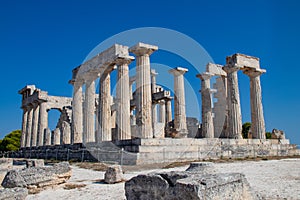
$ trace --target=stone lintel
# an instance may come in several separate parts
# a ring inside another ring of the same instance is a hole
[[[260,65],[259,58],[251,56],[238,53],[235,54],[230,56],[227,56],[226,59],[226,63],[230,65],[237,65],[243,67],[241,68],[246,67],[260,69]]]
[[[129,48],[129,52],[134,53],[134,54],[139,56],[147,54],[147,55],[151,55],[153,52],[158,50],[158,46],[147,44],[139,42],[135,45]]]
[[[152,94],[152,100],[155,102],[157,102],[164,99],[168,99],[170,96],[170,91],[164,91],[166,90],[155,93]]]
[[[209,62],[206,66],[206,71],[216,76],[227,76],[226,72],[222,69],[223,66],[218,64],[210,63]]]
[[[188,69],[187,68],[179,67],[175,67],[175,68],[168,71],[170,73],[174,75],[175,76],[177,76],[185,74],[187,71],[188,73]]]
[[[25,91],[29,90],[31,95],[35,90],[36,89],[35,85],[26,85],[25,87],[18,91],[19,94],[23,94]]]
[[[117,64],[115,65],[130,64],[135,58],[132,56],[128,56],[130,55],[126,56],[119,55],[117,56],[116,57],[112,63]]]

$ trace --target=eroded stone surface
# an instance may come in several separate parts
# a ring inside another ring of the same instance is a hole
[[[28,194],[28,190],[26,188],[22,188],[19,187],[15,188],[4,188],[0,189],[0,200],[25,200],[25,199]]]
[[[105,173],[105,177],[104,181],[109,184],[112,184],[120,182],[124,180],[122,169],[120,165],[111,165],[113,166],[109,166]]]

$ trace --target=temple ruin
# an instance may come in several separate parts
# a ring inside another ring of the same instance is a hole
[[[19,91],[22,96],[23,119],[20,157],[31,157],[63,159],[58,150],[67,150],[69,159],[74,159],[112,161],[124,164],[134,164],[168,162],[228,157],[249,157],[275,155],[294,155],[297,147],[289,144],[289,140],[266,140],[265,135],[265,128],[260,77],[266,70],[260,68],[260,63],[258,58],[241,54],[236,54],[227,57],[224,65],[208,63],[205,72],[195,75],[201,82],[201,91],[202,107],[201,123],[186,116],[186,109],[184,85],[184,74],[188,72],[187,68],[179,67],[169,70],[169,75],[174,77],[174,96],[156,83],[157,72],[151,68],[150,55],[158,50],[157,46],[141,43],[131,47],[116,44],[83,63],[72,71],[72,79],[68,82],[73,85],[73,98],[52,96],[32,85],[28,85]],[[250,78],[251,123],[251,139],[242,139],[242,121],[237,72],[240,70]],[[49,130],[48,125],[48,112],[52,109],[58,109],[61,114],[55,130]],[[117,70],[116,96],[111,95],[111,72]],[[135,76],[129,77],[129,65],[135,58],[136,64],[136,71]],[[99,78],[99,90],[96,94],[96,82]],[[216,77],[215,82],[211,87],[211,77]],[[132,91],[134,82],[136,90]],[[96,157],[92,152],[98,152]],[[213,98],[218,99],[214,103]]]

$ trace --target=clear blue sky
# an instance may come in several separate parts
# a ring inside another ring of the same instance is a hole
[[[101,42],[113,35],[130,29],[142,27],[162,27],[175,30],[185,34],[194,39],[204,47],[216,63],[224,64],[226,56],[238,52],[260,57],[262,68],[267,69],[267,73],[261,77],[263,96],[264,109],[267,131],[277,128],[284,130],[293,143],[300,144],[300,116],[300,104],[299,75],[298,71],[300,54],[299,48],[300,44],[300,2],[288,0],[282,1],[271,0],[233,1],[188,1],[89,1],[70,0],[66,1],[30,1],[13,0],[0,2],[0,56],[1,64],[0,81],[1,87],[0,110],[0,138],[11,131],[21,127],[21,96],[17,94],[18,90],[28,84],[35,84],[43,90],[48,90],[50,95],[72,96],[72,87],[67,83],[71,76],[71,70],[82,62],[90,51]],[[243,122],[250,121],[249,104],[249,81],[247,77],[240,74],[240,86],[243,118]],[[199,80],[195,79],[193,83],[200,89]],[[178,65],[183,63],[172,63]]]

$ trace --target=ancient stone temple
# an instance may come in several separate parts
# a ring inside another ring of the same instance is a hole
[[[168,71],[169,75],[174,77],[174,96],[156,82],[157,73],[151,67],[151,55],[157,51],[159,47],[149,44],[139,43],[131,47],[116,44],[72,70],[72,79],[68,82],[73,85],[73,98],[51,96],[45,91],[38,89],[33,85],[28,85],[19,91],[22,97],[23,120],[20,156],[27,157],[39,157],[65,159],[66,153],[68,159],[112,161],[119,162],[123,164],[137,164],[181,161],[225,157],[250,157],[264,155],[293,155],[295,147],[290,145],[288,139],[282,139],[279,145],[278,140],[266,140],[260,77],[266,70],[260,68],[259,59],[251,56],[236,54],[227,57],[224,65],[208,63],[206,67],[206,71],[196,75],[200,80],[202,105],[201,124],[197,119],[189,118],[186,114],[186,109],[184,83],[184,76],[189,70],[183,67],[176,67]],[[250,85],[251,119],[252,123],[251,130],[252,139],[242,139],[242,124],[240,99],[237,73],[240,70],[249,77]],[[61,114],[55,129],[51,131],[48,127],[48,112],[52,109],[58,109]],[[116,96],[111,95],[111,76],[113,71],[116,71]],[[135,75],[130,77],[129,73],[130,63],[136,59]],[[211,80],[215,76],[215,82],[211,87]],[[99,79],[99,86],[95,85]]]

